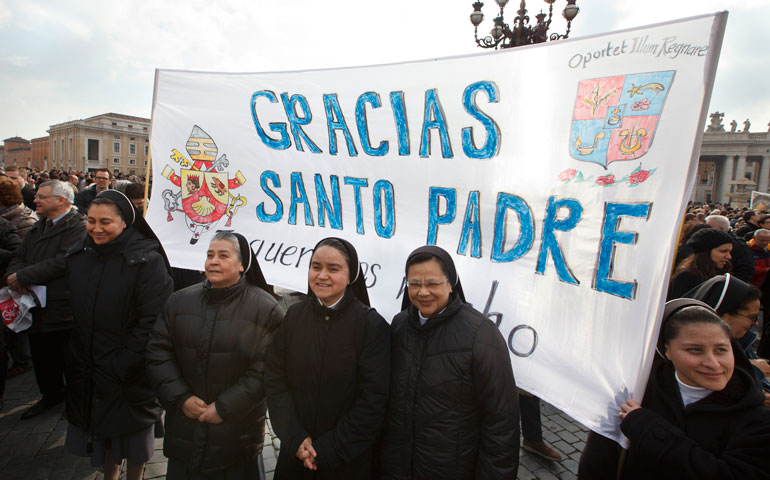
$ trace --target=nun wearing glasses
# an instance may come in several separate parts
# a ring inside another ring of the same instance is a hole
[[[518,397],[507,346],[496,325],[466,302],[460,280],[451,257],[445,250],[435,246],[424,246],[413,251],[407,259],[405,269],[408,291],[404,298],[401,311],[392,321],[391,394],[382,448],[383,479],[406,479],[450,478],[455,479],[516,479],[519,461],[519,416]]]

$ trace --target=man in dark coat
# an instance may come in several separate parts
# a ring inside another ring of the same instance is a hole
[[[72,206],[74,192],[65,182],[51,181],[40,186],[35,199],[37,213],[41,217],[27,235],[9,263],[6,274],[6,284],[15,291],[24,292],[32,285],[46,286],[46,307],[33,309],[33,325],[28,331],[33,364],[37,383],[43,398],[22,414],[22,418],[30,418],[46,411],[64,400],[64,367],[65,349],[74,324],[65,277],[65,252],[85,236],[85,220]]]
[[[112,180],[113,176],[109,169],[105,168],[101,168],[95,171],[95,183],[79,192],[76,196],[74,202],[75,207],[83,214],[86,214],[89,206],[95,197],[101,192],[110,189],[110,184]]]
[[[743,218],[745,222],[743,226],[737,229],[735,233],[739,238],[743,238],[745,240],[751,240],[754,231],[760,228],[758,223],[759,217],[757,213],[752,210],[750,210],[743,214]]]

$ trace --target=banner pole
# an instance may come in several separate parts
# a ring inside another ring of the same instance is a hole
[[[148,205],[148,198],[150,177],[151,167],[151,151],[148,147],[148,153],[147,164],[145,174],[145,185],[143,206],[142,217],[146,216],[146,213]]]

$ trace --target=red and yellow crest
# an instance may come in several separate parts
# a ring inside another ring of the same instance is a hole
[[[169,189],[164,190],[162,194],[168,214],[167,221],[173,221],[172,212],[184,212],[187,226],[192,231],[191,244],[196,244],[201,235],[216,225],[223,216],[228,217],[225,226],[231,226],[232,219],[238,209],[246,205],[246,198],[238,194],[234,195],[230,192],[245,183],[246,179],[238,170],[232,179],[226,169],[230,164],[225,154],[218,157],[218,149],[212,138],[196,124],[192,131],[186,145],[186,151],[190,156],[190,160],[176,149],[172,151],[171,158],[182,167],[178,176],[169,164],[164,168],[162,175],[182,190],[176,193]]]

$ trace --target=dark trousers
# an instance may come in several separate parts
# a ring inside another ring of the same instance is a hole
[[[538,397],[521,394],[519,396],[519,402],[521,426],[522,435],[525,440],[537,442],[542,440],[540,401]]]
[[[63,398],[65,389],[64,374],[65,353],[71,330],[64,330],[55,332],[41,333],[29,333],[29,340],[33,365],[37,384],[42,395],[55,399]]]
[[[8,361],[8,357],[5,345],[4,335],[0,335],[0,399],[2,399],[4,392],[6,384]],[[1,329],[5,327],[0,326]]]
[[[17,333],[5,327],[3,334],[5,340],[7,353],[9,351],[13,363],[12,367],[26,367],[30,365],[31,361],[31,355],[27,332],[21,332]]]

